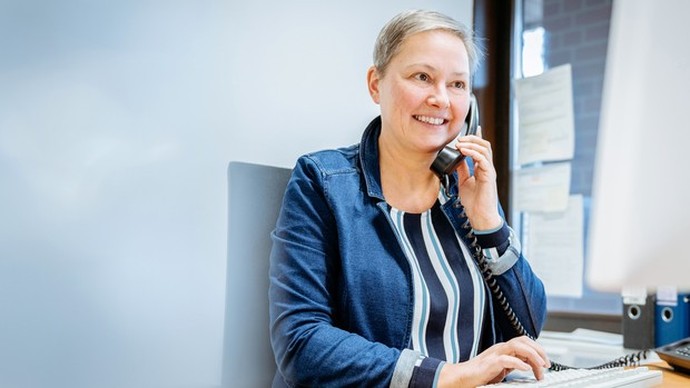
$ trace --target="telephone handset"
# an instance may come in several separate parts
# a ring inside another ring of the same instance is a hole
[[[463,161],[464,157],[454,146],[446,146],[441,149],[433,162],[431,168],[437,176],[438,176],[443,180],[445,176],[452,174],[460,163]],[[459,136],[463,136],[476,134],[479,123],[479,111],[476,99],[473,93],[470,96],[470,101],[469,110]]]

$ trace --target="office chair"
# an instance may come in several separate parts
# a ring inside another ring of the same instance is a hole
[[[272,245],[270,233],[274,228],[286,186],[291,170],[284,168],[240,162],[230,162],[228,169],[228,258],[227,262],[226,303],[222,373],[222,387],[270,387],[276,368],[270,343],[268,301],[268,292],[269,280],[268,275],[270,250]]]

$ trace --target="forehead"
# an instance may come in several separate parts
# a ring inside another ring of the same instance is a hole
[[[441,63],[449,66],[458,67],[465,72],[469,71],[469,59],[467,50],[463,41],[456,35],[448,31],[440,30],[433,30],[416,33],[406,38],[401,44],[397,54],[393,57],[391,62],[397,62],[401,64],[412,62],[419,62],[423,64],[428,64],[432,63],[437,64]]]

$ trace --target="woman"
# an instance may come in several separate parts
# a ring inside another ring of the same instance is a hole
[[[519,244],[501,216],[490,144],[477,135],[459,137],[454,146],[474,164],[461,163],[445,188],[430,167],[438,151],[458,136],[469,107],[471,70],[476,66],[479,54],[470,30],[443,14],[425,11],[408,11],[395,16],[382,30],[375,45],[374,63],[366,75],[370,94],[382,113],[367,126],[359,145],[301,156],[289,182],[273,238],[269,290],[272,344],[278,368],[273,386],[392,386],[396,387],[473,386],[499,381],[512,369],[533,370],[538,379],[549,362],[542,348],[526,336],[518,336],[490,293],[469,250],[462,224],[468,220],[496,278],[523,327],[535,338],[546,319],[544,287],[521,254]]]

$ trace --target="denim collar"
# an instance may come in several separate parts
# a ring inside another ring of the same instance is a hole
[[[381,130],[381,117],[379,116],[372,120],[365,130],[361,139],[359,156],[366,187],[368,195],[385,201],[382,190],[380,172],[379,155],[378,140]]]
[[[359,157],[362,170],[368,195],[381,200],[385,200],[382,189],[381,180],[379,158],[379,148],[378,141],[381,130],[381,117],[379,115],[369,123],[362,136],[360,144],[360,150]],[[450,191],[451,197],[457,197],[457,175],[454,173],[449,176],[450,182]]]

